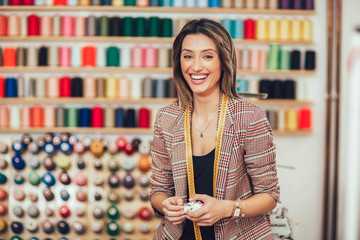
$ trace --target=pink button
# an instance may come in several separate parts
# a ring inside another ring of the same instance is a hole
[[[74,180],[75,182],[78,186],[82,186],[86,184],[87,182],[86,176],[82,173],[84,172],[79,172],[74,176]]]
[[[14,193],[14,197],[16,200],[21,201],[25,198],[25,194],[23,190],[21,189],[15,189]]]
[[[66,217],[70,216],[70,212],[69,208],[65,205],[64,205],[60,207],[59,212],[61,216],[66,218]]]

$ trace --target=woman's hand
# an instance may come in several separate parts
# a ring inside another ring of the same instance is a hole
[[[193,212],[188,211],[186,214],[186,218],[197,223],[198,226],[210,226],[214,224],[221,219],[226,217],[230,217],[234,204],[232,201],[224,200],[219,200],[210,196],[202,194],[195,194],[195,196],[188,201],[192,202],[198,200],[203,202],[204,206],[197,210]]]
[[[184,211],[183,202],[182,198],[181,198],[177,196],[173,196],[175,197],[170,197],[166,199],[162,202],[163,209],[162,209],[165,216],[169,221],[171,223],[174,225],[177,225],[182,223],[185,219],[185,215]]]

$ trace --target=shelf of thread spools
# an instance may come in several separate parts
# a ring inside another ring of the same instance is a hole
[[[58,15],[44,15],[40,16],[35,14],[23,15],[10,14],[8,15],[0,15],[0,31],[1,41],[93,41],[110,42],[114,41],[121,42],[150,42],[173,43],[173,37],[189,19],[179,18],[180,19],[162,18],[155,16],[148,17],[116,16],[90,16],[86,17],[82,16]],[[312,37],[312,21],[306,18],[280,18],[282,19],[260,17],[256,19],[242,17],[244,18],[229,19],[225,18],[219,20],[229,32],[235,44],[267,44],[272,42],[276,42],[284,44],[301,44],[306,45],[313,44]]]
[[[41,135],[25,134],[21,137],[0,141],[0,236],[6,239],[29,239],[36,236],[41,239],[52,237],[67,239],[89,239],[123,237],[137,239],[150,239],[154,232],[160,220],[154,216],[149,203],[149,178],[151,162],[150,155],[150,142],[144,138],[120,136],[116,138],[104,137],[97,135],[78,136],[67,133],[58,134],[49,132]]]

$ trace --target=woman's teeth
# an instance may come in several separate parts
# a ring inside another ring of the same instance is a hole
[[[191,75],[191,78],[195,80],[202,80],[206,78],[208,76],[206,75]]]

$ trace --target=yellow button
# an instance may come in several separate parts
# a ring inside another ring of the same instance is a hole
[[[6,222],[0,219],[0,233],[5,231],[6,229]]]
[[[94,155],[98,156],[102,154],[104,150],[104,148],[103,143],[99,140],[93,140],[90,145],[90,150]]]
[[[63,155],[59,155],[56,159],[56,162],[59,167],[65,171],[69,169],[71,167],[71,163],[69,157],[67,155],[61,154]]]

